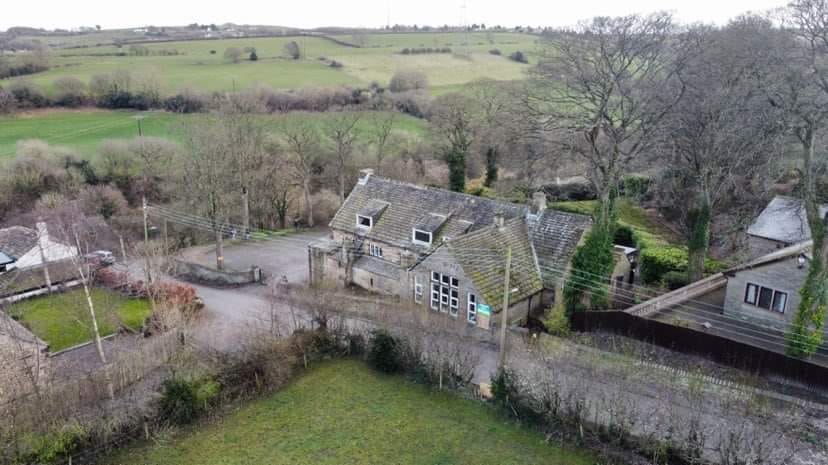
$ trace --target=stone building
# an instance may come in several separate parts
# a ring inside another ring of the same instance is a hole
[[[809,240],[811,235],[802,200],[792,197],[777,195],[769,203],[750,226],[747,231],[750,258],[757,258],[768,254],[780,249]],[[820,210],[821,217],[825,218],[828,211],[828,205],[821,205]]]
[[[534,196],[531,205],[520,205],[376,177],[366,170],[331,222],[331,237],[309,245],[310,282],[315,285],[356,286],[375,292],[398,297],[403,301],[442,313],[466,325],[490,328],[493,314],[501,310],[504,285],[506,249],[512,247],[510,314],[519,319],[552,303],[575,249],[592,223],[588,217],[546,209],[545,196],[541,193]]]

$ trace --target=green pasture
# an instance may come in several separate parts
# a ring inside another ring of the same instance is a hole
[[[425,73],[434,92],[440,93],[442,88],[458,86],[483,77],[501,80],[522,79],[528,66],[508,60],[508,54],[518,49],[530,54],[536,48],[537,36],[512,33],[414,33],[408,34],[370,34],[358,37],[344,35],[336,38],[350,43],[359,41],[365,44],[362,48],[348,47],[320,37],[285,37],[182,41],[143,44],[156,54],[148,56],[115,56],[129,50],[128,44],[121,48],[111,45],[54,49],[52,61],[53,69],[23,78],[43,87],[47,93],[52,91],[54,81],[60,77],[72,76],[88,82],[93,75],[126,69],[156,79],[163,93],[168,94],[187,88],[210,92],[249,88],[261,85],[277,88],[321,87],[343,85],[368,85],[373,81],[387,83],[393,74],[399,70],[416,69]],[[238,63],[230,63],[224,59],[224,51],[231,47],[255,47],[259,60],[254,62],[244,59]],[[400,51],[405,47],[451,47],[454,54],[402,55]],[[288,41],[296,41],[305,54],[302,59],[294,60],[284,57],[283,48]],[[331,68],[329,59],[343,63],[343,68]],[[178,55],[164,56],[157,54],[162,51],[175,51]],[[501,50],[502,56],[491,55],[488,51],[495,48]]]
[[[135,117],[140,115],[143,134],[149,136],[177,139],[184,121],[199,115],[182,115],[164,112],[151,112],[92,110],[83,110],[53,110],[24,113],[9,117],[0,117],[0,160],[11,158],[16,152],[16,147],[20,141],[28,139],[39,139],[53,145],[68,147],[85,156],[92,156],[101,142],[108,139],[126,139],[134,137],[138,134],[138,122]],[[318,126],[320,130],[326,120],[333,117],[331,113],[295,113],[261,116],[270,130],[275,131],[288,120],[302,120]],[[410,116],[398,114],[395,121],[395,130],[419,138],[425,132],[426,122]],[[366,111],[356,128],[364,137],[370,126],[370,117],[372,113]]]

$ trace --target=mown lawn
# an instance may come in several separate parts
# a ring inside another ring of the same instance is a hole
[[[109,464],[205,465],[266,464],[408,464],[427,465],[439,464],[500,465],[512,464],[589,465],[596,461],[587,451],[559,447],[545,443],[541,434],[505,421],[483,405],[445,393],[437,393],[399,377],[379,374],[358,361],[345,360],[325,363],[315,368],[275,395],[240,407],[218,421],[199,424],[188,431],[153,443],[131,447],[103,462]]]
[[[49,344],[50,352],[58,351],[91,340],[94,336],[91,319],[83,290],[74,290],[68,292],[39,297],[16,303],[10,307],[9,312],[37,336]],[[114,333],[121,324],[133,329],[139,329],[146,317],[151,314],[151,309],[148,301],[141,299],[129,299],[109,290],[93,288],[91,294],[101,336],[105,336]]]
[[[140,114],[143,118],[141,123],[144,135],[178,140],[184,120],[198,115],[182,115],[158,111],[147,112],[84,109],[82,110],[49,110],[24,113],[10,117],[0,117],[0,159],[14,157],[19,141],[29,139],[39,139],[51,144],[70,148],[86,156],[93,156],[102,141],[108,139],[128,139],[137,136],[137,121],[134,117]],[[275,132],[287,120],[302,120],[317,126],[321,130],[324,122],[333,116],[329,113],[307,113],[296,112],[283,115],[261,115],[268,130]],[[414,138],[421,137],[427,128],[424,120],[401,114],[395,118],[395,131],[405,133]],[[369,115],[374,112],[365,111],[356,129],[365,137],[370,127]]]

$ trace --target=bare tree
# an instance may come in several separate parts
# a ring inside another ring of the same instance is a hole
[[[647,16],[634,15],[614,18],[600,17],[581,24],[575,32],[557,33],[544,38],[537,66],[531,70],[526,101],[531,116],[537,119],[545,130],[563,133],[557,140],[566,141],[567,147],[588,163],[588,176],[599,194],[600,207],[595,226],[611,228],[614,192],[625,169],[652,144],[658,123],[682,95],[683,86],[670,84],[678,79],[681,64],[670,44],[674,28],[671,16],[663,12]]]
[[[309,123],[305,121],[293,121],[285,124],[282,129],[283,138],[287,148],[287,162],[292,176],[296,184],[302,187],[304,206],[308,227],[314,227],[313,208],[311,197],[311,183],[316,171],[316,163],[318,155],[318,134],[315,128]]]
[[[191,211],[208,218],[211,231],[216,235],[216,267],[223,270],[223,240],[229,221],[230,213],[236,209],[233,192],[234,183],[230,165],[231,160],[227,137],[222,136],[221,125],[214,115],[189,122],[185,127],[183,144],[184,148],[179,159],[181,165],[178,171],[181,177],[179,183],[181,199]]]
[[[351,111],[341,111],[333,114],[326,120],[323,129],[333,146],[333,152],[336,163],[338,186],[338,193],[340,198],[340,202],[344,202],[346,191],[346,181],[348,172],[352,166],[353,150],[358,138],[357,125],[361,118],[360,113]]]
[[[671,208],[679,204],[687,237],[689,253],[688,279],[693,282],[702,278],[710,240],[710,224],[722,201],[744,198],[756,179],[766,174],[764,170],[778,146],[781,130],[777,116],[751,78],[757,64],[753,58],[752,41],[742,33],[740,24],[736,23],[720,31],[703,26],[690,29],[682,36],[689,56],[684,75],[685,94],[667,117],[663,129],[665,157],[670,167],[667,171],[672,187],[668,202]]]
[[[477,134],[478,116],[472,99],[460,94],[447,94],[437,98],[432,106],[430,120],[435,142],[449,168],[449,188],[454,191],[465,192],[465,184],[467,160],[473,143]]]
[[[813,251],[806,280],[800,291],[801,298],[799,307],[789,328],[787,352],[795,356],[808,356],[823,342],[825,310],[828,305],[828,269],[828,237],[826,233],[824,219],[820,213],[816,182],[820,170],[824,169],[824,159],[817,156],[816,143],[819,134],[824,131],[828,117],[828,67],[826,67],[828,35],[826,2],[818,0],[800,0],[792,3],[786,12],[785,19],[790,27],[780,30],[773,28],[770,21],[754,18],[755,37],[764,44],[756,50],[762,53],[763,65],[757,68],[760,83],[772,104],[784,112],[787,126],[798,142],[801,160],[800,183],[805,213],[813,242]]]
[[[370,139],[374,146],[375,162],[375,171],[377,175],[381,174],[382,165],[384,160],[387,155],[387,145],[393,129],[397,113],[394,111],[387,111],[385,112],[377,112],[371,115],[370,119]]]

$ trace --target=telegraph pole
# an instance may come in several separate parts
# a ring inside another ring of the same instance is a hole
[[[510,272],[512,257],[512,250],[511,246],[507,246],[507,251],[504,282],[503,304],[502,312],[500,338],[500,348],[499,367],[501,370],[505,368],[506,362],[506,338],[508,322],[508,317],[509,297],[511,292],[510,285]]]

